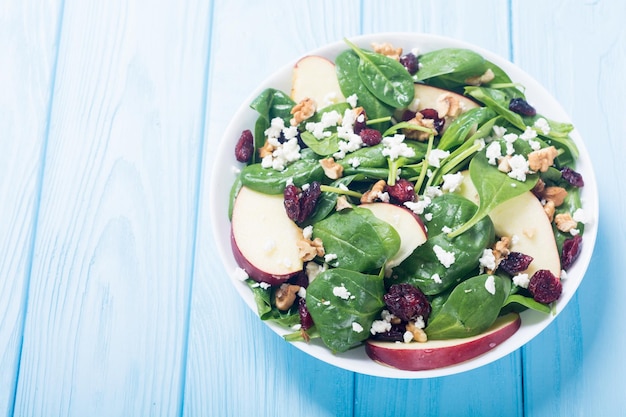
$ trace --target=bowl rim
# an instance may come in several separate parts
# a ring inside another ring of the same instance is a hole
[[[419,379],[452,375],[478,368],[493,362],[516,351],[531,341],[553,322],[570,302],[583,279],[588,268],[596,241],[599,218],[599,199],[596,179],[589,154],[577,129],[573,129],[570,135],[580,151],[576,169],[583,174],[585,185],[581,190],[584,211],[590,222],[586,223],[581,254],[563,281],[563,292],[556,306],[556,312],[548,315],[528,310],[521,313],[522,325],[514,335],[490,351],[471,360],[447,367],[424,371],[404,371],[379,364],[370,359],[362,346],[341,354],[333,354],[318,339],[309,343],[297,342],[291,344],[312,357],[342,369],[370,376],[403,379]],[[286,91],[290,90],[292,69],[298,60],[307,55],[320,55],[331,59],[348,47],[343,39],[311,50],[282,66],[266,78],[253,90],[239,107],[223,132],[215,157],[209,185],[209,207],[211,227],[217,251],[231,282],[243,300],[258,318],[256,305],[249,287],[237,278],[235,271],[237,267],[230,246],[230,222],[228,218],[228,194],[240,164],[235,160],[233,151],[234,145],[233,138],[238,137],[243,129],[251,127],[257,115],[248,105],[265,87],[274,87]],[[409,50],[415,46],[422,52],[449,47],[467,48],[474,51],[501,67],[515,81],[523,85],[529,102],[533,103],[543,115],[558,121],[571,123],[570,117],[549,91],[530,75],[507,59],[479,46],[452,37],[416,32],[379,32],[350,37],[350,41],[362,47],[369,47],[372,42],[389,42]],[[271,330],[281,337],[290,331],[273,323],[263,321]],[[227,172],[233,177],[224,187]]]

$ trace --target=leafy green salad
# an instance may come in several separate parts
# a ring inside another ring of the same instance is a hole
[[[409,344],[476,336],[488,330],[501,315],[531,309],[550,315],[561,295],[561,281],[580,253],[585,220],[580,195],[584,180],[576,170],[578,150],[570,135],[574,126],[541,115],[541,103],[528,103],[523,86],[511,79],[504,70],[470,49],[446,48],[422,53],[383,43],[362,48],[345,39],[346,49],[331,60],[318,56],[306,56],[295,66],[292,91],[267,88],[249,105],[259,114],[255,124],[243,131],[235,146],[235,156],[242,164],[231,192],[232,244],[241,277],[253,292],[260,318],[290,329],[285,337],[288,341],[307,341],[318,338],[333,352],[343,352],[372,340]],[[289,236],[273,226],[279,220],[289,229]],[[271,267],[263,263],[275,258]]]

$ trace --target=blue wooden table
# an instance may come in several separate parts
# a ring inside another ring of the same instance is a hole
[[[626,5],[620,1],[597,0],[545,1],[319,1],[267,0],[165,1],[1,0],[0,5],[0,416],[406,416],[412,415],[595,416],[626,415],[626,357],[621,353],[626,343],[624,257],[626,246],[626,188],[621,171],[626,155],[624,116],[626,49]],[[396,380],[355,374],[318,361],[290,345],[260,322],[232,288],[217,254],[208,216],[209,185],[215,150],[233,113],[248,95],[268,74],[312,49],[348,36],[386,31],[413,31],[445,35],[469,42],[508,58],[536,78],[560,101],[584,139],[595,167],[600,197],[599,235],[593,258],[579,291],[555,322],[525,347],[487,366],[453,376],[430,379]]]

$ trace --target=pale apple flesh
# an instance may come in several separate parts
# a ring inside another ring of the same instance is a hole
[[[303,263],[298,250],[297,242],[303,239],[302,229],[287,216],[285,209],[282,195],[269,195],[258,192],[244,186],[239,192],[234,202],[231,225],[231,245],[236,262],[253,280],[274,285],[279,285],[303,270]]]
[[[479,356],[495,348],[514,334],[521,325],[521,319],[518,313],[509,313],[498,318],[488,330],[476,336],[465,338],[428,341],[424,343],[414,342],[407,343],[397,342],[385,342],[368,339],[365,344],[366,353],[371,359],[381,364],[402,370],[413,371],[420,371],[436,369],[459,364]]]
[[[552,226],[539,200],[532,192],[528,191],[514,198],[504,202],[491,211],[489,215],[494,225],[496,236],[506,236],[512,239],[510,250],[532,256],[533,260],[528,269],[522,272],[528,274],[529,279],[537,270],[546,269],[559,278],[561,274],[561,262]],[[479,200],[478,194],[467,171],[463,171],[464,179],[459,191],[461,195],[478,204]]]
[[[386,268],[392,268],[398,265],[409,256],[411,255],[416,248],[426,242],[427,238],[427,232],[420,218],[414,213],[407,208],[388,203],[380,202],[362,204],[359,206],[368,209],[379,219],[389,223],[398,233],[400,237],[400,247],[397,253],[387,261]]]
[[[291,98],[297,103],[306,98],[312,99],[316,102],[318,109],[334,103],[345,102],[345,99],[341,91],[336,73],[335,64],[326,58],[315,55],[309,55],[298,60],[293,69],[292,78]]]

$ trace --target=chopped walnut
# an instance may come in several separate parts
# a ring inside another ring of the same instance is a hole
[[[315,238],[314,240],[306,239],[302,239],[297,242],[298,249],[300,258],[305,262],[309,261],[313,259],[317,256],[324,256],[325,252],[321,238]]]
[[[352,208],[352,206],[349,201],[348,201],[346,196],[342,195],[338,197],[336,201],[336,208],[335,206],[336,211],[340,211],[346,209]]]
[[[384,43],[380,44],[376,43],[372,43],[372,47],[375,52],[386,56],[395,60],[399,60],[403,52],[402,48],[395,48],[389,43]]]
[[[265,158],[267,156],[272,154],[275,149],[275,147],[268,141],[266,141],[264,145],[264,146],[259,149],[259,155],[261,158]]]
[[[383,192],[386,185],[386,180],[379,180],[374,184],[372,188],[363,194],[360,200],[361,203],[371,203],[377,200]]]
[[[551,223],[554,220],[555,208],[555,203],[551,200],[547,200],[545,204],[543,205],[543,209]]]
[[[561,213],[556,215],[554,221],[558,230],[566,233],[577,227],[577,222],[573,219],[569,213]]]
[[[290,121],[291,126],[296,126],[303,121],[308,119],[314,115],[317,107],[316,103],[313,99],[309,98],[305,98],[302,100],[292,108],[291,113],[293,117]]]
[[[498,267],[501,261],[509,255],[510,251],[511,239],[504,235],[501,239],[494,243],[491,249],[493,255],[495,259],[495,270],[486,269],[486,273],[493,274]]]
[[[297,294],[301,287],[298,285],[294,285],[285,283],[278,288],[275,293],[275,304],[278,309],[283,311],[287,310],[294,304]]]
[[[550,166],[552,166],[556,157],[558,153],[557,149],[553,146],[549,146],[532,152],[528,154],[528,159],[529,169],[536,171],[546,172]]]
[[[458,96],[450,93],[445,93],[440,95],[437,99],[435,109],[437,110],[439,118],[442,118],[447,116],[451,117],[455,117],[459,115],[462,109],[461,108]]]
[[[505,157],[500,158],[498,165],[498,170],[502,172],[507,173],[511,172],[512,168],[510,164],[511,156],[509,155],[503,156]]]
[[[322,167],[326,176],[331,179],[337,179],[342,177],[343,173],[343,166],[339,164],[331,157],[323,159],[320,159],[320,164]]]
[[[405,329],[411,333],[413,334],[413,339],[418,342],[420,343],[424,343],[428,341],[427,335],[424,330],[416,326],[415,327],[415,323],[411,321],[406,325]]]
[[[417,112],[413,118],[407,121],[407,123],[415,124],[419,126],[425,127],[434,130],[434,120],[432,119],[424,118],[423,113]],[[409,129],[403,129],[402,131],[407,139],[414,139],[420,141],[425,141],[429,139],[430,133],[419,130]]]
[[[468,85],[479,86],[483,84],[486,84],[490,82],[495,78],[495,74],[493,72],[489,67],[482,75],[468,78],[465,81]]]
[[[566,189],[562,187],[554,186],[549,186],[544,189],[542,196],[545,200],[552,201],[556,208],[563,204],[564,201],[568,194]]]

